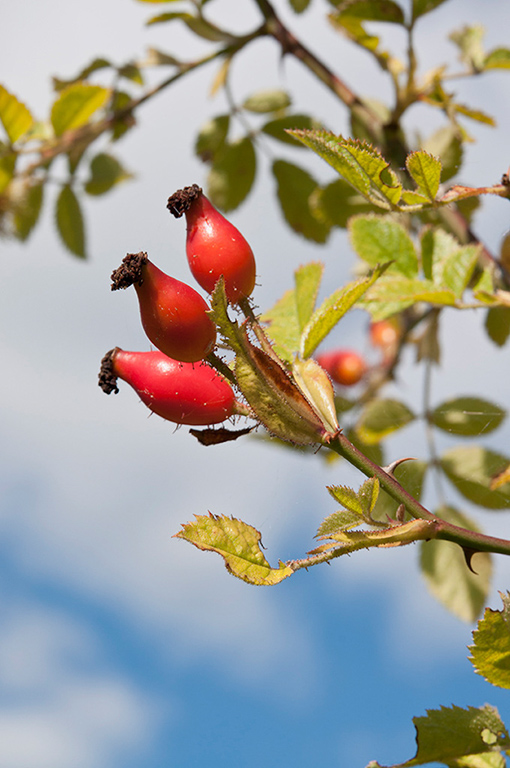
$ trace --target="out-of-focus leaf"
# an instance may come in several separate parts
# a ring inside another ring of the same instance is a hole
[[[356,426],[356,430],[361,437],[366,443],[373,444],[379,443],[382,439],[405,426],[414,420],[415,416],[408,406],[401,402],[393,399],[381,399],[371,400],[365,407],[360,417]]]
[[[148,47],[146,58],[143,63],[145,67],[162,66],[175,66],[180,64],[180,61],[174,56],[153,47]],[[167,0],[156,0],[159,2],[163,2]],[[146,0],[139,0],[144,1]]]
[[[459,137],[459,130],[454,126],[449,124],[440,128],[425,141],[423,145],[423,149],[432,155],[439,157],[442,165],[441,180],[443,183],[447,181],[457,174],[462,164],[463,152],[463,148],[462,143]]]
[[[508,749],[508,733],[496,709],[486,704],[479,708],[469,707],[465,709],[456,706],[442,707],[438,710],[427,710],[427,716],[412,718],[416,731],[417,752],[415,757],[401,764],[397,768],[410,768],[429,763],[440,763],[456,768],[481,768],[485,764],[466,762],[472,757],[493,754],[500,744],[503,749]],[[493,763],[487,762],[484,768],[496,768]]]
[[[219,554],[223,557],[226,568],[230,573],[248,583],[256,585],[274,585],[293,574],[293,570],[281,562],[278,568],[271,568],[260,547],[261,535],[254,527],[234,518],[230,518],[224,515],[211,515],[197,515],[195,521],[183,525],[181,531],[174,535],[191,543],[201,550],[212,551]]]
[[[80,127],[86,124],[91,116],[105,104],[110,94],[110,90],[101,86],[87,84],[80,82],[65,88],[54,103],[51,112],[51,121],[56,135],[60,136],[66,131]]]
[[[263,114],[278,111],[289,107],[291,103],[291,99],[288,93],[280,89],[273,89],[271,90],[262,90],[252,94],[242,103],[242,108],[251,112]]]
[[[447,476],[463,496],[477,505],[491,509],[504,509],[510,506],[510,482],[495,490],[491,490],[491,481],[496,476],[508,465],[510,459],[478,445],[453,447],[440,457],[440,465]]]
[[[146,22],[147,26],[157,24],[170,22],[178,20],[182,21],[193,33],[202,38],[214,42],[233,42],[235,39],[228,31],[224,30],[209,22],[203,17],[198,16],[185,12],[166,12],[152,17]]]
[[[461,104],[456,103],[453,105],[456,112],[478,122],[494,127],[496,126],[496,121],[492,116],[487,114],[480,110],[470,108],[466,106]]]
[[[473,561],[474,574],[468,567],[461,547],[451,542],[442,540],[433,540],[421,543],[421,569],[426,582],[433,595],[451,612],[459,618],[467,622],[473,622],[480,614],[484,606],[491,583],[492,569],[490,553],[477,553]],[[480,531],[472,520],[452,507],[441,507],[434,513],[440,518],[457,526],[475,531]]]
[[[237,141],[229,143],[225,143],[215,156],[211,170],[208,177],[208,192],[213,204],[225,211],[233,210],[241,204],[250,192],[256,175],[256,156],[252,141],[248,136]]]
[[[396,467],[393,473],[395,477],[405,490],[416,500],[420,501],[426,473],[428,466],[427,462],[420,460],[414,459],[403,462]],[[373,518],[380,521],[386,521],[395,518],[399,503],[385,491],[381,490],[377,502],[373,511]]]
[[[316,210],[320,211],[321,218],[326,220],[333,226],[342,228],[346,228],[351,217],[358,214],[364,214],[372,211],[373,207],[365,198],[357,192],[347,183],[340,178],[327,185],[323,188],[318,188],[314,194],[312,200],[312,207]]]
[[[351,185],[372,202],[380,207],[388,209],[399,202],[402,191],[402,186],[396,175],[390,168],[388,163],[375,148],[368,144],[356,140],[346,139],[323,130],[317,131],[296,130],[291,133],[328,163]]]
[[[460,51],[461,60],[465,62],[469,67],[476,71],[480,71],[484,68],[485,54],[482,43],[483,38],[485,34],[485,30],[483,26],[478,24],[470,26],[467,25],[460,29],[454,31],[449,35],[449,39],[457,45]]]
[[[74,77],[70,79],[62,79],[53,77],[52,80],[54,90],[58,92],[61,91],[67,87],[80,81],[86,80],[90,75],[99,70],[110,67],[112,66],[110,61],[101,57],[97,57],[90,64],[85,67]]]
[[[496,489],[510,482],[510,463],[505,469],[494,477],[493,478],[490,486],[492,490]]]
[[[384,270],[383,268],[376,268],[370,276],[354,281],[339,289],[324,300],[320,307],[316,310],[303,330],[300,343],[300,354],[303,359],[311,356],[315,350],[350,308],[356,304],[368,289],[377,281]]]
[[[377,21],[404,24],[404,16],[401,6],[391,0],[351,0],[351,2],[341,4],[339,10],[340,15],[345,18],[350,17],[366,21]]]
[[[213,159],[218,151],[224,146],[228,133],[230,121],[230,117],[227,113],[226,115],[220,115],[208,121],[201,127],[195,143],[195,154],[205,162],[208,162]]]
[[[500,611],[495,611],[487,608],[482,619],[478,623],[477,629],[473,633],[474,644],[469,649],[471,653],[471,661],[477,672],[493,685],[508,689],[510,688],[510,593],[500,593],[504,608]]]
[[[485,58],[483,67],[485,70],[490,69],[510,69],[510,49],[506,48],[496,48],[489,52]]]
[[[13,177],[18,154],[13,150],[0,143],[0,194],[7,188]]]
[[[461,246],[455,238],[438,228],[429,228],[424,230],[421,240],[422,250],[422,263],[425,276],[432,279],[436,287],[443,287],[452,291],[456,298],[461,297],[471,278],[479,256],[480,248],[473,245]]]
[[[63,242],[70,252],[81,258],[85,258],[85,233],[83,217],[78,200],[73,190],[70,185],[63,186],[57,199],[56,210],[56,220],[57,228]]]
[[[435,200],[439,187],[442,167],[440,160],[423,150],[419,150],[409,154],[406,159],[406,167],[409,173],[417,185],[418,192],[426,196],[431,201]]]
[[[370,214],[365,216],[358,216],[350,220],[349,229],[351,243],[358,256],[366,262],[369,266],[374,267],[378,264],[393,262],[388,269],[388,274],[396,272],[406,277],[413,278],[418,274],[418,258],[413,243],[403,226],[388,217]]]
[[[37,181],[30,184],[26,190],[20,205],[16,208],[14,216],[14,226],[17,238],[22,241],[26,241],[34,228],[39,218],[42,207],[44,189],[44,185],[42,181]]]
[[[31,127],[33,123],[33,118],[27,107],[21,102],[2,85],[0,85],[0,120],[7,134],[10,143],[14,143],[25,134]]]
[[[425,14],[430,12],[443,3],[446,0],[412,0],[412,10],[413,20],[415,20],[419,17]]]
[[[98,196],[107,192],[119,183],[132,177],[131,174],[127,173],[117,159],[110,155],[105,153],[100,153],[91,160],[90,167],[90,178],[85,184],[85,191],[90,195]]]
[[[506,411],[495,404],[477,397],[458,397],[442,403],[432,412],[430,417],[433,424],[437,427],[447,432],[460,435],[471,436],[486,434],[496,429],[502,422],[506,415]]]
[[[298,166],[283,160],[275,160],[272,168],[274,176],[277,182],[277,195],[286,221],[294,231],[315,242],[322,243],[326,242],[331,228],[315,213],[310,201],[312,194],[318,189],[318,184],[308,172]]]
[[[382,443],[366,443],[358,433],[355,428],[351,429],[347,429],[345,433],[350,442],[372,461],[380,466],[384,465],[384,452]],[[341,412],[343,410],[337,407],[337,410]],[[381,491],[380,497],[384,494]],[[349,410],[349,408],[345,408],[344,410]]]
[[[510,334],[510,307],[504,307],[503,306],[490,308],[487,312],[485,323],[485,327],[490,339],[499,346],[504,346]]]
[[[296,13],[301,13],[305,11],[308,7],[310,3],[310,0],[289,0],[292,8]]]
[[[144,85],[144,79],[141,72],[140,68],[136,65],[132,63],[127,63],[129,64],[124,65],[118,69],[118,74],[123,77],[127,79],[140,85]]]
[[[289,114],[269,121],[261,128],[262,132],[284,143],[297,147],[303,148],[304,145],[293,136],[287,132],[287,130],[302,129],[312,129],[320,127],[317,120],[305,114]]]

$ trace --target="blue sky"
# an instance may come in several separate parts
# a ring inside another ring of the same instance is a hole
[[[91,260],[84,265],[67,254],[54,232],[52,206],[59,184],[48,189],[47,209],[33,238],[25,245],[3,241],[0,316],[0,355],[4,362],[0,391],[0,768],[145,768],[328,764],[363,768],[371,758],[387,764],[408,759],[415,749],[411,717],[442,705],[496,704],[509,722],[508,698],[473,673],[466,657],[472,629],[447,614],[430,596],[418,573],[416,548],[365,553],[298,575],[274,588],[252,588],[230,577],[218,559],[171,538],[183,522],[208,511],[238,516],[261,530],[270,562],[299,556],[309,548],[320,520],[334,510],[324,485],[359,481],[345,464],[326,465],[254,440],[205,449],[180,430],[148,414],[128,387],[107,399],[96,385],[99,360],[109,348],[148,349],[132,292],[110,294],[109,275],[126,253],[145,249],[156,264],[182,280],[189,280],[184,251],[184,224],[170,219],[164,205],[169,194],[187,184],[205,182],[205,168],[191,156],[195,127],[224,108],[223,97],[209,98],[210,69],[151,103],[140,114],[140,125],[113,149],[137,177],[105,198],[85,202]],[[4,84],[42,117],[50,100],[49,75],[71,76],[96,55],[105,54],[119,62],[141,55],[148,45],[189,53],[192,41],[180,27],[143,28],[153,6],[124,0],[77,5],[31,1],[4,4],[10,43],[0,51]],[[345,235],[338,232],[322,250],[289,233],[279,219],[266,160],[262,160],[254,194],[231,218],[249,240],[256,254],[259,278],[256,300],[265,309],[284,292],[297,265],[313,259],[324,259],[329,287],[349,278],[353,260]],[[477,315],[462,313],[444,321],[446,368],[434,377],[435,399],[477,392],[504,404],[508,397],[508,353],[487,345]],[[481,82],[458,86],[466,102],[497,115],[499,129],[472,126],[477,143],[470,147],[462,180],[481,184],[495,181],[508,166],[508,75],[492,74]],[[455,54],[443,38],[458,22],[484,20],[489,47],[505,44],[510,15],[504,4],[451,0],[433,14],[417,35],[424,66]],[[313,12],[289,23],[332,58],[351,84],[375,97],[389,94],[385,79],[373,78],[371,64],[329,31],[322,37],[320,19],[327,5],[316,1]],[[344,113],[292,63],[280,69],[299,110],[313,110],[336,131],[347,131]],[[278,84],[279,61],[266,41],[233,74],[237,95]],[[508,225],[507,201],[489,199],[477,221],[477,231],[495,251]],[[336,338],[366,352],[367,317],[357,312],[343,322]],[[391,455],[423,454],[423,433],[419,424],[388,443]],[[408,363],[398,387],[399,396],[418,407],[423,376]],[[494,535],[510,535],[510,524],[501,513],[481,513],[478,521]],[[498,558],[490,604],[499,608],[497,590],[508,589],[510,566]],[[240,29],[251,22],[234,0],[213,3]],[[428,132],[439,123],[418,110],[410,127]],[[508,426],[502,427],[490,444],[508,453]],[[330,178],[328,170],[299,154],[319,178]],[[65,179],[65,166],[55,166],[56,181]],[[472,348],[481,350],[473,366]]]

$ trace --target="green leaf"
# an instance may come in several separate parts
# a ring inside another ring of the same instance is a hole
[[[310,357],[318,346],[346,313],[380,277],[384,270],[384,266],[374,270],[370,276],[354,281],[339,289],[329,296],[314,313],[303,330],[300,342],[300,357],[305,358]]]
[[[267,122],[261,129],[262,132],[281,142],[297,147],[303,148],[303,144],[286,131],[288,130],[320,128],[318,122],[313,118],[304,114],[290,114]]]
[[[85,258],[85,235],[83,218],[80,206],[77,198],[73,190],[70,185],[63,186],[57,199],[56,210],[56,220],[57,228],[63,242],[70,252],[79,257]]]
[[[312,199],[312,206],[315,210],[320,212],[320,217],[334,226],[342,228],[346,228],[349,220],[354,215],[367,213],[372,211],[372,205],[360,194],[353,190],[351,186],[341,179],[337,179],[323,188],[318,188]]]
[[[308,172],[293,164],[283,160],[275,160],[272,168],[277,184],[277,195],[286,221],[292,229],[309,240],[320,243],[326,242],[331,228],[318,216],[311,205],[311,196],[318,188],[318,184]]]
[[[24,193],[22,201],[15,211],[14,218],[14,225],[17,238],[22,241],[26,241],[34,228],[39,218],[42,207],[44,188],[44,183],[41,181],[36,181],[29,184]]]
[[[510,593],[500,593],[504,608],[500,611],[495,611],[487,608],[482,619],[478,623],[477,629],[473,633],[474,644],[469,649],[471,653],[471,661],[477,673],[484,677],[490,683],[499,687],[509,689],[510,685]]]
[[[402,9],[397,3],[390,0],[352,0],[348,3],[342,3],[340,7],[340,16],[345,17],[351,17],[366,21],[377,21],[404,24],[404,15]]]
[[[501,306],[489,309],[486,316],[485,327],[490,339],[499,346],[504,346],[510,334],[510,307],[505,307]]]
[[[51,115],[51,121],[56,135],[60,136],[66,131],[80,127],[86,124],[91,116],[105,104],[110,95],[109,89],[103,87],[79,82],[65,88],[52,106]]]
[[[270,90],[263,90],[255,92],[246,99],[242,105],[242,108],[250,112],[264,114],[278,111],[289,107],[291,103],[291,99],[288,93],[280,89],[274,89]]]
[[[461,104],[456,103],[452,105],[455,111],[456,112],[478,122],[494,127],[496,126],[496,122],[493,117],[487,114],[480,110],[470,108],[466,106]]]
[[[456,706],[442,707],[438,710],[427,710],[427,716],[412,718],[416,729],[417,752],[414,758],[401,764],[400,768],[408,768],[433,762],[451,765],[457,765],[456,761],[473,755],[490,753],[500,746],[507,748],[508,734],[496,709],[487,704],[479,708],[469,707],[465,709]]]
[[[363,518],[354,512],[345,510],[340,510],[333,513],[324,520],[319,527],[316,536],[319,537],[327,537],[340,531],[348,530],[358,525],[363,522]]]
[[[364,512],[363,504],[357,491],[347,486],[328,486],[327,489],[331,496],[337,501],[346,509],[358,517],[358,523],[362,520]]]
[[[269,323],[268,334],[274,343],[277,354],[285,360],[291,362],[298,351],[301,333],[308,322],[313,312],[324,268],[322,264],[314,261],[295,270],[295,288],[286,292],[282,298],[269,310],[262,315],[260,319],[262,323]]]
[[[115,185],[127,179],[131,178],[131,174],[127,173],[118,161],[111,155],[104,153],[100,153],[91,160],[90,167],[91,174],[89,179],[85,184],[85,191],[90,195],[98,196],[107,192]]]
[[[52,79],[53,89],[58,92],[70,85],[87,79],[90,75],[99,70],[113,66],[109,60],[99,57],[94,59],[90,64],[85,67],[74,77],[70,79],[62,79],[54,77]]]
[[[442,164],[441,181],[444,183],[453,177],[458,173],[462,163],[463,153],[463,147],[462,142],[459,136],[459,129],[451,123],[439,129],[426,140],[423,145],[423,149],[427,152],[439,158]]]
[[[434,201],[438,192],[440,182],[442,166],[440,160],[423,150],[419,150],[409,154],[406,159],[406,167],[416,184],[419,192],[424,195],[432,202]]]
[[[469,283],[478,260],[481,247],[472,245],[461,246],[453,236],[438,228],[429,228],[424,230],[421,240],[422,250],[422,265],[426,277],[431,278],[436,286],[446,288],[452,291],[456,298],[460,298]]]
[[[256,175],[256,157],[252,141],[249,137],[245,137],[235,142],[227,143],[217,152],[208,178],[208,192],[213,204],[225,211],[233,210],[241,204],[250,192]]]
[[[198,157],[205,162],[210,162],[224,146],[227,138],[230,122],[230,116],[228,115],[220,115],[208,121],[201,127],[195,143],[195,152]]]
[[[358,216],[350,220],[348,227],[352,246],[360,258],[372,267],[382,263],[393,262],[388,269],[387,274],[396,272],[409,278],[415,277],[418,273],[418,260],[414,245],[405,228],[389,217],[370,214],[365,216]]]
[[[414,459],[403,462],[396,467],[393,473],[395,477],[405,490],[416,500],[420,502],[425,477],[428,466],[427,462]],[[386,521],[395,518],[399,503],[385,491],[381,490],[377,502],[373,511],[373,518],[380,521]]]
[[[432,423],[437,427],[449,433],[467,436],[485,435],[499,427],[506,415],[506,411],[493,403],[476,397],[458,397],[451,400],[444,402],[435,409],[430,416]]]
[[[228,32],[205,20],[205,18],[185,12],[166,12],[150,18],[146,23],[147,26],[179,20],[183,22],[193,33],[202,38],[214,42],[234,42],[235,38]]]
[[[140,68],[136,65],[132,63],[128,63],[118,69],[118,75],[127,79],[140,85],[144,85],[144,79],[141,72]]]
[[[503,47],[494,49],[488,53],[484,61],[483,68],[484,70],[491,69],[510,69],[510,49]]]
[[[440,460],[440,466],[450,480],[464,497],[478,505],[494,510],[507,508],[510,504],[510,482],[495,490],[490,489],[491,480],[506,468],[510,462],[509,458],[477,445],[456,447],[443,454]]]
[[[0,120],[7,134],[9,140],[11,144],[16,142],[20,138],[30,129],[33,123],[33,118],[28,108],[4,87],[0,84]]]
[[[446,0],[412,0],[412,17],[414,22],[417,18],[430,12],[443,3]]]
[[[437,288],[431,281],[419,279],[412,279],[390,275],[384,275],[367,293],[360,305],[368,311],[374,320],[384,319],[418,302],[424,302],[440,306],[450,306],[455,304],[455,294],[450,290]]]
[[[229,573],[248,583],[256,585],[274,585],[293,574],[293,570],[289,567],[280,562],[278,569],[271,568],[261,549],[261,534],[253,527],[239,520],[222,515],[196,515],[196,521],[182,525],[182,530],[174,536],[183,539],[202,550],[216,552],[222,556]]]
[[[368,458],[372,461],[380,466],[384,465],[384,456],[383,445],[380,443],[369,444],[365,442],[355,429],[347,429],[345,433],[348,440]],[[340,403],[340,407],[337,402],[337,411],[342,413],[342,410],[349,410],[349,408],[341,408],[342,403]],[[379,499],[383,496],[385,492],[381,491]],[[338,396],[335,400],[338,401]]]
[[[402,428],[414,420],[415,416],[408,406],[401,402],[393,399],[375,399],[370,401],[364,409],[356,426],[356,430],[360,436],[366,443],[375,444],[379,442],[388,435]]]
[[[402,186],[397,177],[377,149],[366,143],[337,136],[325,130],[298,130],[290,132],[328,163],[349,183],[369,200],[380,207],[389,209],[400,201]]]
[[[444,262],[442,269],[442,285],[452,291],[459,300],[467,288],[479,259],[481,250],[481,246],[477,245],[466,245],[459,249],[459,251]]]
[[[301,13],[307,9],[310,3],[310,0],[290,0],[290,4],[293,10],[297,13]]]
[[[468,567],[461,547],[451,542],[442,540],[433,540],[421,544],[421,568],[426,582],[433,595],[452,613],[463,621],[472,622],[479,616],[484,606],[491,583],[492,569],[490,553],[477,553],[473,560],[474,574]],[[457,526],[475,531],[480,531],[471,519],[449,506],[440,508],[434,513],[440,518]]]

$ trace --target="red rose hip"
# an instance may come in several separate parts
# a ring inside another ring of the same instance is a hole
[[[99,376],[99,385],[105,393],[118,392],[117,378],[124,380],[136,391],[140,398],[149,409],[163,418],[178,424],[197,425],[207,425],[221,422],[234,414],[236,401],[233,390],[225,379],[206,363],[185,363],[170,359],[160,351],[142,352],[133,352],[125,351],[117,347],[106,354],[102,360]]]
[[[211,293],[220,277],[224,278],[227,298],[232,303],[237,303],[251,294],[255,285],[256,269],[254,256],[251,248],[243,236],[210,202],[197,185],[192,185],[176,192],[169,198],[167,206],[171,213],[177,218],[185,214],[187,222],[186,252],[192,274],[204,290]]]
[[[318,363],[327,371],[333,381],[344,386],[351,386],[356,384],[361,380],[367,369],[366,363],[363,357],[358,353],[352,350],[346,349],[340,349],[328,353],[324,353],[316,357]]]
[[[141,252],[137,254],[127,254],[120,267],[112,273],[112,290],[122,289],[134,285],[139,301],[142,324],[149,339],[158,349],[173,359],[186,362],[194,362],[204,359],[213,348],[216,340],[216,328],[207,313],[208,306],[204,299],[190,286],[166,274],[149,261],[146,253]]]

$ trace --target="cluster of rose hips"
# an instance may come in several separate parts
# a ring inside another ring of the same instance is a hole
[[[146,253],[127,254],[119,268],[112,273],[112,290],[123,289],[133,285],[138,297],[142,324],[147,336],[158,351],[131,352],[115,347],[103,357],[98,383],[105,393],[118,392],[117,379],[122,379],[130,385],[149,409],[164,418],[178,424],[207,425],[217,424],[236,414],[250,415],[250,408],[237,400],[228,378],[235,382],[230,370],[214,353],[217,333],[208,305],[202,296],[190,286],[164,273],[149,260]],[[254,288],[256,273],[255,259],[251,248],[240,232],[216,210],[196,184],[177,192],[169,198],[167,207],[177,219],[185,214],[187,223],[186,252],[191,271],[198,284],[210,295],[223,277],[226,299],[232,305],[241,304],[246,313],[246,303]],[[366,360],[354,350],[339,349],[318,356],[317,361],[335,383],[345,386],[357,384],[367,372]],[[398,342],[397,328],[387,321],[371,324],[370,336],[372,344],[382,350],[384,358]]]
[[[142,324],[149,339],[159,351],[129,352],[116,347],[103,357],[98,383],[105,393],[118,392],[117,379],[122,379],[132,386],[149,409],[166,419],[178,424],[203,425],[218,423],[245,409],[237,403],[232,387],[206,360],[216,345],[216,327],[209,315],[209,307],[201,295],[190,286],[166,274],[148,260],[146,253],[127,254],[119,268],[112,273],[112,291],[134,285],[139,301]],[[255,282],[255,259],[250,246],[240,232],[215,209],[196,184],[177,192],[169,198],[167,208],[178,218],[185,214],[187,223],[186,253],[192,274],[203,289],[211,293],[220,277],[224,278],[226,296],[233,305],[251,295]]]

